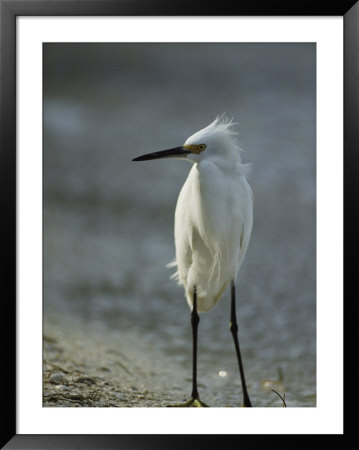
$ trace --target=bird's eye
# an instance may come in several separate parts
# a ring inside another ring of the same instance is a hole
[[[199,144],[198,147],[199,150],[201,151],[205,150],[206,146],[205,144]]]

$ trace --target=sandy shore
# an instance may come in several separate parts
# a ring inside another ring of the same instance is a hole
[[[115,331],[98,322],[85,322],[75,318],[65,319],[60,316],[45,319],[44,330],[43,363],[43,407],[165,407],[188,400],[191,381],[189,367],[182,367],[176,360],[165,355],[155,346],[143,341],[140,336],[132,334],[130,330]],[[265,406],[283,406],[281,400],[270,390],[274,389],[283,393],[285,389],[279,376],[279,380],[262,380],[257,389],[262,399],[266,400]],[[240,406],[237,395],[234,395],[234,404],[226,404],[218,393],[226,390],[225,384],[220,385],[212,380],[213,384],[206,392],[206,398],[211,406]],[[230,379],[226,388],[236,392]],[[205,387],[202,383],[198,383],[201,389]],[[216,394],[215,387],[219,388]]]
[[[44,327],[43,368],[43,406],[48,407],[162,407],[183,399],[185,396],[181,389],[173,384],[173,374],[165,373],[162,363],[160,374],[156,368],[156,357],[153,353],[155,349],[150,349],[135,336],[124,333],[116,333],[106,330],[102,324],[96,323],[83,323],[73,320],[64,322],[54,318],[46,319]],[[171,387],[166,384],[166,379],[171,379]]]

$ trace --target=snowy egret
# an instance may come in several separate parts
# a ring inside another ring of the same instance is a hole
[[[238,338],[238,326],[236,316],[235,291],[235,282],[249,244],[252,229],[253,205],[253,197],[251,189],[246,179],[247,165],[241,163],[240,151],[235,138],[237,133],[233,131],[233,122],[221,116],[216,118],[211,124],[190,136],[182,146],[137,157],[132,161],[142,161],[163,158],[185,159],[191,162],[193,166],[179,194],[175,214],[175,237],[176,261],[170,265],[177,266],[177,271],[174,276],[184,288],[187,301],[191,309],[191,317],[193,344],[192,396],[185,404],[173,406],[208,406],[200,400],[197,388],[197,334],[199,319],[198,312],[208,311],[215,306],[228,286],[231,285],[231,304],[230,327],[234,342],[239,368],[243,394],[243,405],[250,408],[251,404],[246,385]]]

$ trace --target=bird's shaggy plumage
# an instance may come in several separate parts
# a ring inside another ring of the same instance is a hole
[[[232,128],[235,123],[222,117],[218,117],[210,125],[188,138],[184,145],[206,144],[206,149],[201,155],[189,155],[188,159],[194,164],[179,195],[175,215],[175,237],[176,257],[175,264],[178,271],[173,275],[184,288],[188,303],[192,308],[193,296],[193,286],[197,287],[197,311],[208,311],[218,302],[229,283],[235,280],[247,250],[252,230],[252,218],[253,198],[251,189],[246,179],[247,165],[241,164],[240,149],[235,139],[237,134]]]

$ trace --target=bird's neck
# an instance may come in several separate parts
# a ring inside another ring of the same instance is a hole
[[[200,161],[196,164],[198,169],[201,170],[201,165],[203,169],[209,164],[214,165],[223,172],[229,174],[235,172],[237,173],[241,171],[241,167],[242,167],[241,163],[240,158],[226,158],[214,156],[213,157]]]

